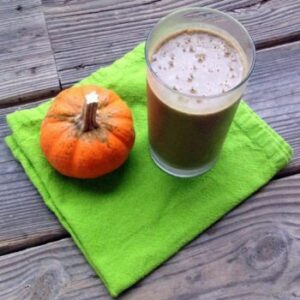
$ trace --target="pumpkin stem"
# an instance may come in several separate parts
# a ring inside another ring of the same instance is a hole
[[[81,127],[81,131],[83,132],[87,132],[98,128],[100,126],[99,125],[96,120],[98,104],[99,97],[97,93],[95,92],[88,93],[90,94],[85,95],[85,101],[81,116],[82,125]]]

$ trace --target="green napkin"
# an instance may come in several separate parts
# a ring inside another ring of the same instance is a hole
[[[144,59],[144,43],[110,66],[99,70],[78,84],[98,84],[114,90],[126,101],[133,111],[136,131],[136,143],[125,166],[107,176],[93,180],[78,180],[65,177],[59,174],[48,164],[40,150],[39,141],[40,124],[49,106],[49,102],[32,109],[14,112],[6,117],[13,134],[5,139],[14,155],[21,163],[27,174],[42,196],[47,206],[51,209],[68,232],[113,296],[117,295],[146,275],[225,214],[263,185],[290,160],[292,153],[291,147],[243,102],[240,105],[221,155],[215,167],[209,172],[197,178],[187,179],[179,179],[162,172],[152,161],[148,152],[146,97],[146,67]]]

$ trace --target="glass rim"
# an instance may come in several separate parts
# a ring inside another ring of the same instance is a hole
[[[254,68],[255,63],[256,59],[256,50],[254,42],[251,36],[248,31],[243,24],[242,24],[236,19],[228,14],[216,9],[204,7],[190,6],[186,6],[188,7],[183,7],[175,10],[163,17],[153,26],[148,35],[146,41],[144,50],[147,66],[153,75],[159,82],[161,84],[169,90],[179,95],[195,99],[210,99],[214,98],[223,97],[231,93],[236,90],[240,87],[247,82]],[[208,96],[194,95],[189,94],[178,91],[176,91],[170,86],[166,83],[156,74],[151,65],[149,58],[149,44],[150,38],[155,31],[161,23],[171,16],[172,16],[185,11],[199,11],[212,13],[222,15],[232,21],[237,25],[242,28],[247,37],[250,42],[251,46],[252,57],[253,57],[251,64],[247,72],[241,81],[236,85],[230,89],[224,92],[211,95]]]

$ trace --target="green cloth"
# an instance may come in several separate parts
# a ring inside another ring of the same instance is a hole
[[[144,44],[142,44],[110,66],[99,70],[80,82],[79,84],[98,84],[114,90],[126,101],[133,111],[136,133],[135,145],[126,164],[118,170],[104,177],[93,180],[78,180],[65,177],[57,173],[46,161],[40,149],[39,140],[40,124],[49,106],[49,102],[32,109],[17,111],[7,116],[7,121],[13,132],[6,141],[14,155],[21,163],[29,177],[42,196],[46,204],[54,213],[68,232],[113,296],[117,295],[150,272],[211,225],[271,179],[291,158],[292,150],[288,144],[249,108],[245,102],[241,103],[232,125],[222,153],[215,167],[203,176],[189,179],[181,179],[170,176],[159,169],[151,160],[148,149],[146,98],[146,67],[144,57]]]

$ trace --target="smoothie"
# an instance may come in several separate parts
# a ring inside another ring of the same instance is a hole
[[[148,99],[148,109],[149,137],[151,150],[156,160],[175,169],[192,170],[204,167],[214,161],[221,149],[239,102],[240,94],[232,94],[229,99],[225,93],[237,86],[243,79],[249,68],[245,54],[233,38],[212,31],[196,30],[185,30],[168,37],[160,43],[151,56],[150,60],[152,73],[148,75],[147,87]],[[174,93],[165,93],[159,85],[168,87]]]

